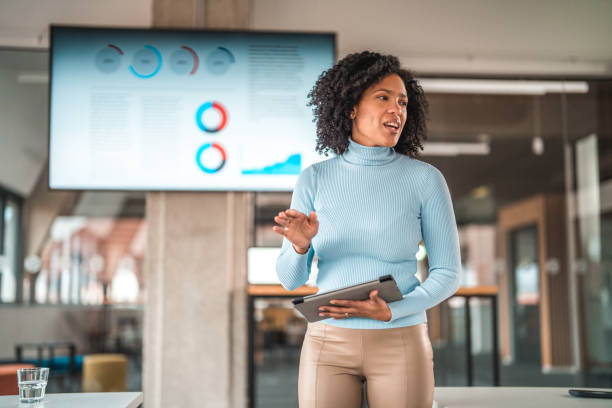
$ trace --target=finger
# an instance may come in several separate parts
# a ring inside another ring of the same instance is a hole
[[[311,212],[309,217],[307,218],[308,224],[316,228],[318,228],[319,222],[317,218],[315,211]]]
[[[286,236],[287,230],[283,227],[273,226],[272,228],[274,232],[284,236]]]
[[[378,293],[379,293],[378,290],[374,290],[371,294],[371,298],[370,296],[371,301],[380,305],[387,305],[387,304],[386,300],[379,296]]]
[[[334,314],[339,314],[343,315],[346,313],[348,313],[352,315],[359,314],[362,312],[358,309],[354,308],[341,308],[326,306],[322,306],[319,310],[322,312]]]
[[[331,305],[347,307],[355,307],[356,305],[356,301],[349,300],[345,300],[333,299],[335,300],[331,300],[330,303]]]
[[[343,313],[335,313],[323,312],[318,314],[323,317],[327,317],[337,319],[344,319],[352,317],[359,317],[359,316],[355,314],[349,313],[349,315],[347,316]]]
[[[281,218],[278,216],[277,215],[274,219],[275,222],[282,226],[286,226],[289,224],[289,220],[286,218]]]
[[[296,210],[292,209],[289,209],[285,211],[285,213],[288,217],[295,218],[302,216],[304,216],[304,214]]]

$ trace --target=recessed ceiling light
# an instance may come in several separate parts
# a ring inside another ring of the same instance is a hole
[[[544,95],[548,93],[587,93],[589,89],[588,83],[583,81],[557,81],[513,80],[489,80],[467,79],[441,79],[424,78],[418,80],[425,91],[431,93],[476,94],[522,95]]]

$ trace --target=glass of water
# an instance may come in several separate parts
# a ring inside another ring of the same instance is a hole
[[[27,403],[37,402],[44,398],[49,372],[49,368],[23,368],[17,370],[18,385],[19,389],[20,402]]]

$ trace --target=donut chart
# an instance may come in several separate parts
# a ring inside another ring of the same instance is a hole
[[[193,75],[197,72],[199,65],[199,58],[197,53],[191,48],[184,45],[181,48],[173,52],[170,59],[170,66],[173,71],[178,75]]]
[[[156,75],[160,71],[162,64],[162,56],[158,49],[150,45],[145,45],[142,49],[135,54],[132,63],[129,67],[130,71],[136,76],[140,78],[150,78]]]
[[[226,126],[228,117],[226,109],[219,103],[215,101],[210,101],[201,105],[198,109],[196,113],[196,122],[199,128],[203,131],[207,133],[214,133],[222,130]],[[210,109],[213,109],[217,111],[221,117],[220,122],[215,126],[208,126],[204,123],[203,116],[205,112]]]
[[[223,168],[225,164],[227,159],[227,155],[223,147],[214,141],[213,143],[207,143],[201,146],[198,150],[196,154],[196,162],[199,168],[204,172],[209,174],[213,174],[219,172]],[[206,166],[203,162],[202,156],[208,149],[215,149],[218,155],[219,155],[220,161],[216,166]]]
[[[103,48],[96,54],[95,59],[95,64],[99,71],[106,73],[111,73],[115,72],[119,68],[120,64],[121,57],[124,53],[119,47],[113,44],[109,44]]]
[[[236,62],[236,60],[232,52],[228,49],[224,47],[218,47],[208,54],[206,61],[206,65],[210,73],[217,76],[225,74],[229,70],[230,66]]]

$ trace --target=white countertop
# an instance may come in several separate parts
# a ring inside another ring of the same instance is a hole
[[[75,408],[79,407],[94,408],[138,408],[143,401],[143,396],[142,392],[109,392],[105,393],[69,393],[47,394],[41,402],[33,404],[20,404],[18,395],[4,396],[0,396],[0,408],[31,408]]]
[[[510,408],[542,408],[546,407],[565,408],[587,408],[612,407],[612,399],[584,398],[571,397],[568,393],[569,388],[582,388],[584,387],[435,387],[434,398],[440,408],[477,408],[481,407]],[[609,391],[611,389],[598,389]],[[594,388],[585,388],[595,390]]]
[[[438,408],[488,408],[492,407],[501,408],[542,408],[546,407],[565,408],[608,408],[612,407],[612,400],[608,399],[584,398],[571,397],[568,393],[568,389],[576,387],[456,387],[435,387],[434,397]],[[79,407],[94,408],[138,408],[143,401],[143,392],[133,392],[111,393],[81,393],[47,394],[41,404],[19,404],[18,395],[6,396],[0,396],[0,408],[75,408]]]

